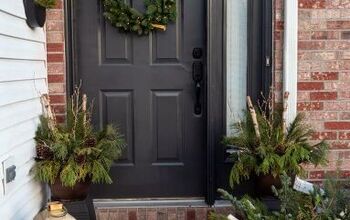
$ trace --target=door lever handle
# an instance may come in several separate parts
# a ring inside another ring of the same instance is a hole
[[[194,108],[194,112],[196,115],[200,115],[202,112],[201,95],[201,91],[202,93],[201,83],[203,79],[203,66],[202,62],[198,61],[195,61],[193,64],[192,69],[193,79],[195,87],[195,99],[196,97]]]
[[[195,100],[194,112],[196,115],[200,115],[202,113],[201,96],[201,86],[200,82],[198,82],[195,84],[196,102]]]

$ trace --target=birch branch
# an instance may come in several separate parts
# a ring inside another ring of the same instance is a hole
[[[252,118],[254,128],[256,136],[259,141],[261,140],[261,137],[259,129],[259,124],[258,124],[256,112],[252,103],[250,96],[247,96],[247,102],[249,111]]]
[[[48,125],[51,131],[55,131],[54,130],[56,126],[56,121],[55,116],[52,110],[51,106],[50,101],[47,94],[43,94],[40,99],[43,109],[43,114],[48,120]]]
[[[83,94],[82,101],[82,110],[84,115],[83,120],[84,125],[86,122],[86,118],[87,104],[87,98],[86,94]]]
[[[284,94],[283,101],[283,110],[282,117],[283,123],[282,128],[285,135],[287,132],[287,116],[288,104],[289,92],[286,91]]]

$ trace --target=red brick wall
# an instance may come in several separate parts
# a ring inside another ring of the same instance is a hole
[[[66,80],[65,73],[65,61],[64,26],[64,21],[63,0],[58,0],[58,4],[54,9],[48,10],[46,27],[47,37],[47,44],[48,78],[50,99],[52,104],[54,105],[54,109],[57,117],[59,121],[62,121],[64,117],[64,112],[66,97],[66,88],[65,84]]]
[[[298,70],[298,111],[305,113],[308,120],[314,127],[316,131],[314,135],[315,140],[324,138],[328,140],[332,148],[329,158],[330,162],[327,167],[309,167],[309,179],[319,179],[324,177],[324,171],[335,170],[337,166],[337,161],[343,160],[341,167],[345,176],[349,173],[345,171],[350,169],[350,75],[350,0],[299,0],[299,15]],[[281,97],[282,83],[283,21],[283,0],[276,0],[275,9],[275,78],[275,84],[279,99]]]

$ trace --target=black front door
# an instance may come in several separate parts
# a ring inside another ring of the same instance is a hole
[[[203,197],[205,190],[205,154],[206,150],[205,137],[205,79],[201,82],[201,90],[196,89],[192,74],[193,65],[196,61],[197,71],[201,71],[200,66],[203,61],[203,73],[205,68],[205,56],[206,52],[205,31],[206,18],[205,1],[201,0],[177,0],[178,15],[176,22],[168,25],[165,32],[159,31],[143,37],[132,34],[123,33],[108,24],[102,16],[103,8],[100,0],[77,0],[74,4],[75,14],[74,23],[76,63],[76,80],[82,80],[83,90],[95,103],[93,119],[96,127],[101,128],[110,122],[119,126],[127,141],[127,148],[121,160],[116,162],[111,170],[113,185],[95,185],[92,191],[94,197],[103,198],[173,197]],[[128,2],[140,10],[144,10],[143,0],[135,0]],[[204,54],[196,58],[193,54],[194,48],[200,48]]]

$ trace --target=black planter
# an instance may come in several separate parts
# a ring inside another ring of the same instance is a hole
[[[271,174],[267,174],[269,175],[260,175],[256,177],[255,186],[255,190],[256,196],[260,197],[260,198],[264,197],[275,196],[275,195],[272,190],[272,186],[273,186],[277,189],[280,189],[282,186],[281,180],[279,176],[275,177]],[[295,175],[289,175],[291,178],[291,182],[294,183],[295,179]]]
[[[25,11],[27,19],[26,19],[28,26],[33,27],[31,28],[39,27],[43,27],[45,23],[46,19],[46,9],[43,7],[34,3],[36,2],[33,0],[23,0],[24,2]]]
[[[91,184],[91,179],[89,179],[83,182],[78,182],[75,186],[71,187],[67,187],[63,186],[59,178],[57,178],[54,184],[50,185],[50,187],[52,195],[52,199],[58,201],[80,201],[85,200],[88,195],[90,186]]]
[[[274,176],[270,174],[271,175],[261,175],[257,176],[256,181],[256,187],[255,185],[256,195],[259,197],[274,196],[274,194],[272,190],[272,186],[274,186],[278,189],[282,188],[281,187],[281,181],[279,177],[274,177]]]

